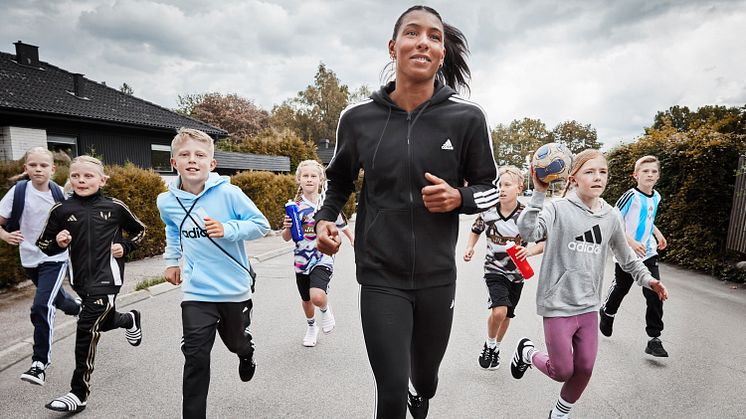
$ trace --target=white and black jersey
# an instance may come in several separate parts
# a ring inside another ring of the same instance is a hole
[[[487,241],[487,248],[484,269],[485,275],[494,274],[499,274],[517,283],[522,283],[524,279],[506,251],[506,244],[514,241],[517,245],[524,246],[528,245],[520,236],[517,225],[518,218],[524,206],[519,204],[508,217],[503,217],[499,209],[499,204],[478,215],[472,226],[471,231],[476,234],[485,233]]]

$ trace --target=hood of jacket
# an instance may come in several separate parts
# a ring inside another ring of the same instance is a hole
[[[565,199],[574,205],[584,212],[589,216],[599,218],[603,218],[607,214],[615,208],[608,204],[603,198],[599,198],[600,205],[601,205],[600,209],[595,211],[591,211],[589,207],[578,197],[575,190],[571,190],[566,193]]]
[[[169,183],[169,191],[173,193],[177,197],[181,199],[192,199],[199,198],[212,188],[224,183],[230,183],[230,178],[227,176],[222,176],[217,173],[211,172],[206,181],[204,189],[197,195],[188,192],[181,189],[181,178],[179,175]]]
[[[443,84],[438,80],[436,78],[434,85],[434,91],[432,97],[419,105],[415,112],[422,109],[426,106],[429,106],[443,102],[457,93],[449,86]],[[377,91],[371,94],[370,98],[376,103],[382,105],[391,109],[404,110],[394,103],[390,96],[391,92],[395,91],[395,80],[383,86]]]

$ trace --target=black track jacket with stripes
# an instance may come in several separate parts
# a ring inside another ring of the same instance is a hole
[[[71,283],[78,295],[101,295],[118,293],[123,281],[124,269],[124,258],[113,258],[110,245],[117,243],[122,245],[126,257],[144,237],[145,226],[129,209],[123,202],[113,198],[103,196],[99,192],[86,197],[81,197],[74,194],[70,199],[58,203],[50,209],[48,220],[37,242],[37,246],[47,255],[54,255],[65,250],[57,245],[56,236],[62,230],[68,230],[72,238],[69,245],[71,265]],[[128,239],[122,238],[122,229],[128,233]]]
[[[364,172],[364,181],[359,197],[356,221],[355,257],[358,282],[365,285],[379,285],[403,289],[417,289],[450,284],[456,280],[455,253],[459,224],[459,213],[475,213],[483,211],[498,201],[497,174],[488,126],[484,112],[478,105],[455,96],[455,90],[436,81],[434,95],[411,113],[399,108],[389,97],[395,86],[393,82],[373,94],[371,98],[350,106],[340,115],[335,152],[327,171],[328,184],[321,208],[315,216],[316,220],[334,221],[353,190],[361,168]],[[461,192],[462,206],[448,213],[431,213],[424,206],[421,189],[430,184],[425,178],[426,171],[440,178]]]

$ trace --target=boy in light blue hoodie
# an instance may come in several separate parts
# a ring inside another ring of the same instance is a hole
[[[237,187],[230,184],[229,179],[210,172],[216,167],[212,137],[199,130],[181,128],[173,139],[171,163],[179,175],[169,187],[169,191],[159,195],[157,205],[166,228],[166,247],[164,257],[167,263],[165,274],[166,280],[175,285],[182,284],[184,298],[182,304],[183,340],[182,351],[185,357],[183,381],[183,418],[205,418],[210,376],[210,355],[216,330],[228,349],[239,356],[239,377],[244,382],[251,380],[255,372],[254,347],[249,329],[251,319],[253,282],[255,275],[249,263],[243,241],[260,238],[269,231],[269,223],[253,202]]]

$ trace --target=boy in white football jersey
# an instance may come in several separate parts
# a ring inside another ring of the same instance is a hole
[[[660,280],[657,249],[663,250],[667,245],[667,241],[654,222],[661,196],[657,191],[653,189],[660,177],[660,164],[656,156],[643,156],[635,164],[633,176],[637,181],[637,186],[624,193],[615,204],[622,215],[628,242],[630,246],[647,267],[654,278]],[[600,332],[610,338],[613,330],[613,322],[622,301],[630,289],[634,279],[616,264],[615,269],[615,278],[611,286],[605,303],[600,310]],[[647,303],[646,318],[646,331],[650,339],[645,349],[645,353],[658,357],[667,357],[668,353],[663,347],[660,337],[663,327],[663,302],[653,290],[643,287],[642,291]]]

